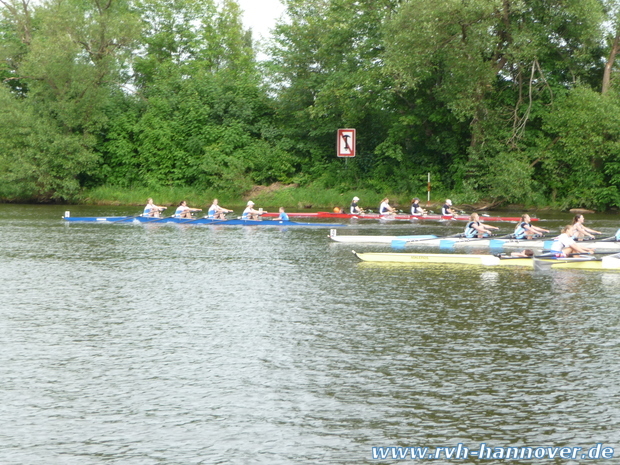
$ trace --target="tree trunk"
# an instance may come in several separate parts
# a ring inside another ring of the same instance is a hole
[[[601,93],[602,95],[606,94],[609,89],[611,82],[611,74],[614,63],[620,44],[620,32],[618,32],[614,40],[610,53],[608,60],[605,66],[602,84],[602,89]]]

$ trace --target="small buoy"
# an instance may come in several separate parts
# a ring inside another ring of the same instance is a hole
[[[334,207],[333,212],[336,213],[341,213],[341,211],[339,207]]]

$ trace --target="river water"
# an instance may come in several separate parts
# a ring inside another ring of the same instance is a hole
[[[437,265],[383,265],[358,262],[349,245],[330,243],[327,229],[161,225],[66,224],[60,219],[66,207],[0,205],[0,419],[0,463],[4,465],[175,464],[355,464],[404,462],[373,459],[372,447],[449,447],[461,444],[476,451],[482,442],[491,447],[613,447],[615,457],[588,461],[596,464],[620,463],[620,272],[559,270],[547,271]],[[464,225],[430,222],[421,224],[364,222],[343,228],[340,234],[451,234]],[[72,216],[134,214],[136,209],[120,207],[72,207]],[[620,224],[617,216],[588,217],[588,225],[612,235]],[[559,213],[539,226],[557,228],[570,217]],[[557,458],[525,462],[575,464],[583,461]],[[504,460],[482,460],[471,457],[456,463],[516,463]],[[358,245],[360,251],[386,251],[386,247]]]

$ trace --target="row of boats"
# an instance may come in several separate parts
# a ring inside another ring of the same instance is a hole
[[[173,216],[167,217],[156,217],[140,215],[132,216],[98,217],[72,217],[68,210],[62,218],[67,222],[113,223],[170,223],[203,225],[218,224],[235,226],[242,225],[270,226],[268,225],[291,226],[327,227],[345,227],[345,224],[306,223],[284,220],[275,220],[279,213],[265,212],[260,215],[265,218],[269,221],[259,220],[228,219],[224,220],[211,218],[178,218]],[[375,213],[354,214],[330,212],[298,212],[286,214],[291,218],[336,219],[352,219],[389,221],[394,220],[411,220],[468,221],[471,217],[464,215],[449,216],[445,215],[420,215],[400,214],[382,215]],[[502,222],[513,222],[520,221],[519,217],[485,216],[483,221]],[[538,221],[538,218],[531,218],[531,221]]]
[[[408,246],[431,247],[451,252],[463,248],[487,248],[511,251],[528,249],[537,251],[538,255],[527,257],[515,257],[501,253],[495,254],[453,253],[415,253],[393,252],[354,253],[362,262],[459,264],[470,265],[522,267],[533,268],[563,268],[615,270],[620,269],[620,243],[615,236],[599,240],[587,241],[587,246],[595,250],[596,254],[607,253],[614,254],[601,257],[593,256],[580,256],[564,258],[554,258],[543,252],[551,247],[553,239],[520,240],[505,236],[482,238],[465,238],[460,235],[439,237],[434,235],[404,235],[400,236],[382,235],[339,235],[336,229],[347,225],[317,222],[307,223],[278,219],[254,220],[234,219],[192,218],[129,216],[93,217],[72,217],[68,210],[62,218],[68,222],[102,223],[113,224],[169,224],[242,226],[317,227],[330,228],[329,238],[334,242],[350,244],[383,244],[398,249]],[[290,214],[289,216],[321,218],[347,218],[353,215],[325,212]],[[520,218],[504,217],[486,217],[499,221],[518,221]]]

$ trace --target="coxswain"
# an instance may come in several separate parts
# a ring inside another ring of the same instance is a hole
[[[289,217],[287,213],[285,211],[284,207],[280,207],[279,210],[279,215],[276,220],[279,221],[289,221]]]

